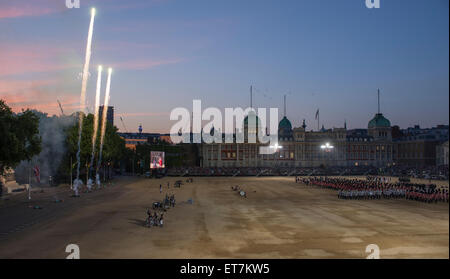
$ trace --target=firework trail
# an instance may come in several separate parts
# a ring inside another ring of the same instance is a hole
[[[81,91],[80,102],[79,127],[78,142],[78,150],[76,155],[77,159],[77,163],[76,182],[78,182],[74,184],[75,195],[78,195],[78,187],[80,183],[79,175],[80,171],[80,160],[81,144],[81,140],[83,121],[85,107],[86,97],[86,93],[87,81],[89,73],[89,66],[91,55],[91,45],[92,41],[93,29],[95,14],[95,8],[91,8],[91,18],[89,27],[87,43],[86,50],[85,62],[83,70]]]
[[[108,70],[107,84],[106,87],[105,99],[103,108],[102,123],[100,140],[100,144],[99,157],[97,164],[97,174],[100,166],[101,166],[102,154],[104,139],[106,128],[106,123],[107,113],[109,102],[110,94],[111,76],[112,70],[110,67]]]
[[[95,102],[94,115],[93,131],[92,140],[92,152],[90,164],[90,170],[92,170],[94,161],[95,151],[96,140],[97,138],[99,111],[100,96],[101,88],[101,84],[102,66],[98,66],[98,74],[96,90]]]

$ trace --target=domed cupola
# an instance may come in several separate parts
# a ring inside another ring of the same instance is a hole
[[[261,121],[257,115],[255,111],[251,110],[244,119],[243,124],[244,122],[244,127],[248,127],[249,123],[249,119],[250,121],[250,126],[253,127],[259,126],[261,125]]]
[[[379,89],[378,92],[378,111],[373,118],[369,121],[368,126],[368,134],[374,138],[374,140],[377,140],[388,141],[392,140],[391,128],[391,124],[389,120],[383,116],[383,115],[380,111],[380,98]]]
[[[293,133],[291,122],[288,120],[286,116],[285,115],[279,123],[278,129],[278,133],[280,138],[288,138],[292,137]]]
[[[249,134],[254,134],[257,136],[260,131],[261,127],[262,129],[262,124],[260,118],[259,118],[254,110],[251,110],[244,119],[243,123],[244,129],[244,134],[246,138]]]
[[[291,139],[293,136],[293,131],[291,122],[290,122],[286,116],[286,95],[284,95],[284,116],[280,122],[279,121],[278,131],[278,135],[281,140],[291,140]]]
[[[292,126],[290,121],[288,120],[286,116],[284,116],[282,120],[279,123],[279,130],[281,129],[288,130],[292,130]]]
[[[391,125],[390,121],[386,118],[384,117],[382,113],[378,113],[369,121],[368,126],[369,130],[370,128],[387,127],[391,127]]]

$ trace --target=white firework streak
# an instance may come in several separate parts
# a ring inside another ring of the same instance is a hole
[[[90,169],[91,171],[94,162],[95,150],[97,135],[98,128],[99,110],[100,97],[101,87],[102,66],[100,65],[98,68],[98,73],[96,89],[95,103],[94,112],[93,134],[92,137],[92,152],[90,165]]]
[[[103,108],[102,123],[100,140],[100,144],[99,157],[97,164],[97,173],[99,169],[101,165],[102,158],[102,154],[104,139],[105,134],[106,130],[106,123],[107,113],[109,102],[110,96],[111,76],[112,70],[110,67],[108,70],[108,75],[106,88],[105,99]]]
[[[91,18],[89,27],[87,43],[86,50],[85,62],[83,70],[82,85],[81,89],[80,102],[80,108],[81,110],[79,116],[79,123],[78,146],[78,150],[76,155],[77,159],[77,170],[76,175],[77,173],[76,179],[79,180],[80,166],[81,139],[83,123],[84,111],[85,110],[86,94],[87,81],[89,74],[89,67],[91,55],[91,47],[92,41],[93,29],[95,14],[95,10],[94,7],[91,11]],[[76,193],[78,189],[74,189]],[[76,188],[78,187],[73,187]]]

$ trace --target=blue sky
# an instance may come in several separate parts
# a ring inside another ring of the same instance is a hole
[[[295,127],[305,118],[309,129],[316,128],[315,111],[320,107],[320,118],[325,127],[342,127],[345,119],[349,128],[364,128],[377,110],[377,88],[381,89],[381,110],[393,125],[405,127],[417,124],[426,127],[449,123],[449,20],[447,0],[381,0],[381,9],[366,9],[365,0],[232,1],[162,0],[145,1],[129,0],[81,0],[81,9],[66,9],[64,0],[0,0],[0,82],[0,98],[4,98],[16,110],[25,107],[32,107],[58,114],[56,99],[60,100],[67,111],[76,111],[81,85],[79,77],[82,67],[91,7],[96,7],[90,82],[88,86],[88,103],[92,112],[95,92],[96,65],[114,66],[110,104],[115,105],[116,125],[122,129],[118,116],[122,116],[129,130],[136,130],[140,122],[146,132],[168,132],[172,123],[169,119],[169,113],[173,108],[182,106],[192,110],[192,99],[201,99],[203,107],[245,107],[249,105],[249,86],[254,85],[254,105],[260,107],[279,107],[281,120],[283,95],[288,94],[287,115]]]

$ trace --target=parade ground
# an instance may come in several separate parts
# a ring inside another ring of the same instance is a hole
[[[108,188],[89,193],[82,193],[80,198],[70,197],[71,193],[67,186],[56,187],[33,193],[31,201],[27,201],[27,195],[23,193],[0,200],[0,258],[66,258],[66,245],[75,244],[80,248],[80,258],[359,258],[367,258],[366,246],[374,243],[380,248],[380,258],[449,258],[449,207],[447,203],[430,204],[408,200],[338,200],[336,191],[295,183],[294,177],[194,177],[192,183],[186,183],[186,178],[168,177],[161,179],[149,179],[141,177],[117,177]],[[164,213],[164,227],[145,228],[146,210],[156,201],[161,201],[166,194],[175,194],[176,206]],[[230,188],[238,184],[248,194],[246,199]],[[172,186],[177,179],[185,183],[179,189]],[[160,183],[163,190],[160,194]]]

